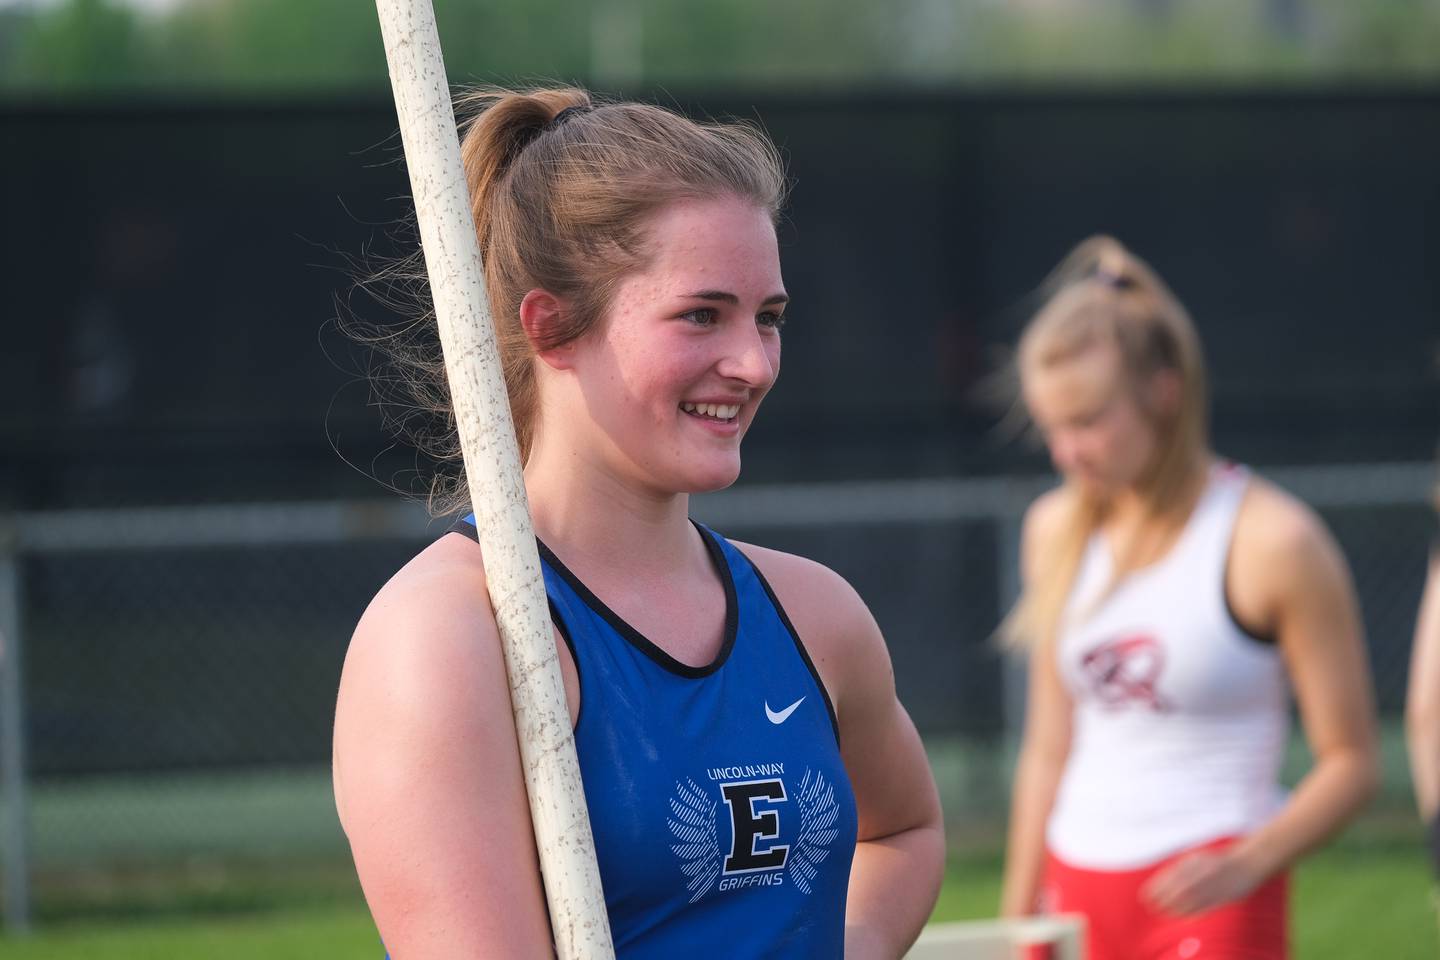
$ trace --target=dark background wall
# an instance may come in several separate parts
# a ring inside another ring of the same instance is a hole
[[[781,242],[794,319],[786,329],[785,373],[747,445],[747,480],[990,472],[1037,466],[1033,451],[995,442],[992,413],[976,404],[974,386],[1024,319],[1027,294],[1073,242],[1094,231],[1112,232],[1154,263],[1197,317],[1214,368],[1216,436],[1225,452],[1259,463],[1425,458],[1433,452],[1440,411],[1435,355],[1440,346],[1440,96],[1409,94],[1050,95],[970,97],[693,98],[678,105],[700,115],[734,115],[760,121],[785,150],[796,187]],[[0,202],[7,214],[1,258],[6,284],[0,378],[0,501],[23,507],[375,495],[368,471],[392,480],[412,462],[385,447],[350,345],[326,324],[353,279],[345,258],[398,250],[386,236],[404,216],[406,186],[390,106],[377,100],[333,103],[134,105],[90,109],[0,106]],[[385,319],[378,307],[356,298],[362,316]]]
[[[796,186],[780,239],[793,317],[785,332],[784,374],[747,441],[744,483],[1043,471],[1044,460],[1023,443],[1002,442],[975,388],[1026,318],[1029,292],[1072,244],[1094,231],[1112,232],[1150,260],[1195,314],[1212,361],[1216,443],[1225,454],[1263,465],[1428,460],[1440,431],[1440,94],[1049,95],[681,100],[694,114],[756,118],[784,148]],[[389,448],[358,372],[366,361],[333,327],[337,296],[372,322],[388,317],[370,298],[350,294],[359,260],[395,255],[407,188],[387,103],[350,101],[304,104],[156,104],[98,108],[0,107],[0,265],[5,279],[0,347],[0,505],[23,509],[375,497],[412,479],[413,455]],[[349,630],[376,588],[419,544],[243,548],[35,556],[24,564],[31,754],[38,774],[323,761],[328,754],[331,695]],[[817,557],[856,582],[891,641],[901,691],[923,729],[987,737],[1000,732],[1001,669],[988,637],[999,617],[999,528],[981,521],[819,530],[725,530]],[[1409,629],[1433,518],[1418,502],[1398,509],[1361,507],[1329,514],[1358,571],[1384,709],[1400,704]]]

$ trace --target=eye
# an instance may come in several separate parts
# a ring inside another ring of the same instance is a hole
[[[757,321],[760,325],[768,327],[778,331],[785,325],[786,319],[781,313],[772,311],[762,313],[757,316]]]
[[[681,315],[681,319],[684,319],[698,326],[706,326],[713,325],[717,319],[717,312],[712,308],[699,308],[695,310],[689,311]]]

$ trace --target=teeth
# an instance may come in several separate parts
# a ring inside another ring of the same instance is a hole
[[[686,401],[680,404],[683,411],[722,420],[730,420],[737,416],[740,408],[740,404],[712,404],[704,403],[698,404]]]

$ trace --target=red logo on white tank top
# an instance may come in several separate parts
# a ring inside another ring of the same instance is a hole
[[[1170,707],[1158,692],[1157,687],[1164,665],[1164,649],[1153,636],[1138,634],[1104,642],[1085,653],[1081,659],[1082,670],[1094,696],[1105,706],[1119,708],[1134,705],[1146,707],[1157,712],[1168,712]]]

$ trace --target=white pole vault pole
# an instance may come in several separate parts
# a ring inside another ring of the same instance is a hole
[[[551,921],[560,959],[597,960],[614,957],[609,927],[523,478],[482,272],[481,259],[462,166],[453,107],[430,0],[376,0],[455,416],[492,602],[504,648],[520,750]]]

